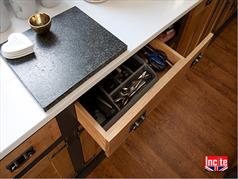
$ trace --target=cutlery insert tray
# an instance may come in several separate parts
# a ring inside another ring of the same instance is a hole
[[[104,129],[107,130],[131,107],[136,103],[145,92],[149,90],[152,85],[157,81],[157,77],[155,73],[141,58],[136,55],[134,55],[120,66],[112,72],[94,87],[85,94],[78,99],[81,104]]]

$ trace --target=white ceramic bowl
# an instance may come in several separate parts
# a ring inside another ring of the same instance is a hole
[[[107,1],[108,0],[84,0],[91,3],[99,3]]]

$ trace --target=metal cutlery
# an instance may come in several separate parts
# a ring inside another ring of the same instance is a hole
[[[114,102],[119,103],[123,106],[125,106],[133,96],[134,95],[143,87],[146,83],[147,78],[151,76],[150,75],[147,71],[144,71],[137,79],[131,82],[130,86],[122,88],[121,92],[119,93],[119,97],[114,100]]]

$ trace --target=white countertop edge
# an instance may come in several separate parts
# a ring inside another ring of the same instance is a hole
[[[167,25],[160,29],[155,33],[150,36],[147,40],[143,42],[134,49],[130,51],[125,52],[106,66],[97,73],[91,77],[68,95],[54,106],[48,111],[46,112],[47,116],[41,120],[38,124],[29,129],[25,134],[20,137],[13,143],[3,150],[0,154],[0,160],[2,159],[33,134],[61,112],[71,104],[74,102],[82,95],[96,84],[110,73],[128,59],[133,55],[139,50],[165,30],[175,22],[185,15],[186,14],[192,9],[199,4],[202,0],[200,0],[195,3],[189,8],[185,11],[176,17],[171,21],[167,23]]]

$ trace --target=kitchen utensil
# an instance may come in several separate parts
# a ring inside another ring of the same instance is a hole
[[[106,77],[100,84],[100,85],[107,93],[111,93],[119,84],[119,82],[112,76],[110,75]]]
[[[151,76],[150,75],[147,71],[144,71],[137,79],[132,81],[130,85],[127,87],[122,88],[122,91],[119,93],[119,97],[114,100],[115,103],[119,103],[121,107],[122,106],[125,106],[130,100],[133,96],[134,95],[143,87],[146,83],[147,78]]]
[[[5,31],[10,27],[11,23],[9,12],[5,4],[6,2],[6,0],[0,0],[0,33]]]
[[[111,105],[104,100],[103,101],[98,99],[100,99],[100,97],[97,97],[96,105],[99,111],[104,114],[107,119],[109,119],[115,115],[116,111]]]
[[[40,13],[42,12],[38,13],[37,13],[33,15],[29,18],[28,22],[33,30],[37,32],[39,34],[41,34],[49,31],[51,26],[51,18],[48,14],[44,13]]]
[[[124,63],[125,66],[129,68],[132,72],[134,72],[139,69],[142,65],[143,64],[134,59],[130,60],[129,60]]]
[[[30,17],[31,15],[35,13],[37,9],[36,2],[35,0],[10,0],[10,3],[16,16],[22,19],[26,19]]]
[[[165,52],[164,51],[153,48],[151,45],[147,45],[146,47],[152,52],[162,53],[165,57],[164,58],[167,64],[171,67],[174,65],[169,61],[169,60]]]
[[[162,51],[158,50],[154,51],[149,48],[150,47],[146,46],[141,50],[142,52],[146,57],[150,66],[155,70],[158,71],[162,71],[166,68],[168,64],[167,63],[168,59],[166,54]]]
[[[117,69],[113,71],[113,75],[118,81],[122,82],[126,80],[130,75],[130,73],[126,68],[122,66],[122,67],[115,68]]]
[[[110,104],[100,97],[98,95],[97,99],[106,106],[111,109],[113,109],[113,108]]]

